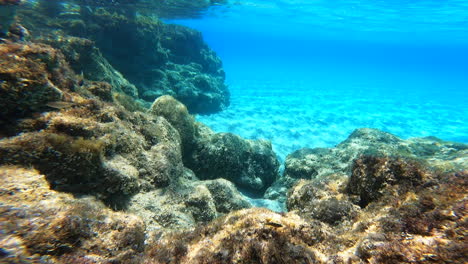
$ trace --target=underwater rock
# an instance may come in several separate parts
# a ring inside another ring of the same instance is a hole
[[[350,179],[346,189],[349,194],[354,194],[359,196],[358,204],[362,207],[364,207],[372,201],[382,196],[381,192],[385,190],[386,185],[401,184],[407,188],[412,189],[416,186],[421,184],[425,178],[429,177],[430,173],[419,164],[417,162],[400,158],[395,158],[368,156],[363,156],[354,161],[354,162]]]
[[[0,44],[0,104],[2,107],[0,111],[0,123],[13,122],[17,119],[28,116],[36,112],[42,111],[49,108],[46,104],[57,101],[70,101],[67,97],[66,93],[75,89],[76,85],[75,77],[73,72],[69,67],[64,57],[61,53],[49,46],[38,44],[26,44],[10,43],[10,44]]]
[[[330,178],[327,182],[300,180],[294,187],[289,190],[287,202],[287,209],[290,211],[295,211],[304,218],[316,219],[328,224],[335,225],[353,221],[357,216],[360,208],[348,200],[346,196],[342,195],[338,190],[340,181],[338,179],[332,180]]]
[[[0,246],[2,250],[0,257],[0,262],[5,263],[107,263],[111,262],[130,263],[138,263],[139,256],[144,251],[145,231],[144,223],[137,216],[113,211],[107,208],[100,202],[90,197],[74,198],[71,194],[61,193],[49,189],[49,184],[43,175],[34,170],[8,166],[2,166],[0,170],[0,230]]]
[[[193,117],[188,113],[187,107],[169,95],[165,95],[158,98],[154,102],[149,110],[149,113],[159,116],[163,117],[170,122],[173,127],[176,128],[181,138],[182,144],[182,148],[184,159],[192,152],[194,143],[195,131],[195,121]]]
[[[186,176],[181,185],[145,192],[141,192],[131,197],[126,205],[126,210],[140,216],[145,222],[149,230],[174,229],[189,229],[194,227],[201,223],[207,223],[222,215],[233,211],[252,207],[240,194],[231,182],[221,179],[205,181],[194,180],[193,172],[186,171]]]
[[[78,88],[76,76],[66,63],[62,54],[49,46],[34,44],[3,44],[0,48],[4,59],[0,64],[3,78],[1,102],[3,106],[2,121],[12,120],[2,126],[2,136],[10,136],[0,140],[0,164],[13,164],[35,168],[44,174],[54,189],[76,193],[94,194],[102,200],[117,195],[129,196],[139,190],[164,187],[176,181],[183,173],[180,138],[177,132],[163,117],[150,115],[140,112],[131,113],[120,106],[118,100],[113,104],[103,102],[96,98],[91,97],[93,90],[88,84]],[[40,114],[34,112],[49,110]],[[102,91],[109,87],[105,85]]]
[[[213,197],[214,203],[218,214],[225,214],[234,211],[251,207],[250,203],[241,195],[232,182],[228,181],[224,179],[217,179],[215,180],[208,180],[197,182],[196,181],[195,185],[201,185],[205,186],[209,191]]]
[[[225,76],[220,59],[205,43],[200,32],[186,27],[175,25],[166,25],[153,16],[129,16],[118,11],[114,11],[101,8],[84,8],[67,12],[75,14],[74,17],[58,19],[33,5],[28,5],[20,11],[21,20],[30,27],[35,38],[40,39],[44,36],[55,36],[48,39],[59,38],[71,43],[56,43],[64,46],[64,52],[72,57],[82,53],[85,58],[75,57],[84,74],[88,74],[89,79],[99,81],[109,81],[113,79],[121,85],[123,91],[132,96],[136,94],[133,87],[128,85],[112,71],[112,67],[118,70],[129,81],[137,87],[140,98],[150,102],[163,95],[171,95],[186,105],[190,112],[205,114],[217,112],[223,109],[229,105],[229,92],[224,82]],[[76,39],[72,37],[85,38],[91,40],[112,66],[107,65],[96,50],[83,40]],[[98,76],[91,76],[96,69]],[[84,63],[91,59],[91,64]]]
[[[61,37],[54,39],[51,38],[39,40],[40,41],[48,44],[60,50],[65,56],[73,70],[77,73],[81,73],[85,79],[92,81],[105,82],[110,84],[114,92],[124,93],[134,98],[138,98],[138,89],[126,79],[105,59],[99,50],[91,40],[83,38],[73,37]]]
[[[201,124],[197,123],[197,142],[194,150],[187,165],[201,179],[212,179],[223,178],[233,182],[239,187],[255,193],[261,196],[266,189],[274,182],[278,175],[279,163],[273,150],[270,142],[265,140],[247,140],[230,133],[215,133],[208,128]]]
[[[266,193],[266,197],[273,197],[283,199],[286,189],[292,187],[298,179],[322,179],[334,174],[338,174],[348,178],[352,174],[353,161],[364,155],[379,157],[392,157],[416,160],[424,160],[429,164],[431,168],[447,172],[458,171],[466,169],[468,162],[468,144],[444,141],[433,137],[419,138],[412,138],[407,140],[403,140],[391,134],[376,129],[364,128],[356,130],[344,141],[339,144],[334,148],[304,148],[294,152],[287,156],[285,163],[285,169],[284,174]]]
[[[205,226],[200,226],[196,230],[170,234],[164,236],[151,242],[148,251],[149,258],[158,263],[279,263],[325,263],[324,258],[314,246],[328,238],[328,231],[319,223],[306,222],[294,214],[281,215],[262,208],[255,208],[238,211],[216,220]]]
[[[224,84],[224,78],[218,77],[213,77],[201,72],[201,66],[197,64],[193,63],[186,65],[180,65],[169,63],[164,71],[159,70],[152,75],[158,79],[152,82],[152,87],[141,91],[141,97],[147,101],[151,101],[162,95],[168,94],[173,96],[185,104],[191,112],[195,113],[206,114],[217,112],[225,108],[229,105],[229,92]]]
[[[278,174],[279,164],[275,154],[272,149],[270,142],[262,140],[246,140],[233,134],[225,133],[214,133],[212,130],[200,123],[196,123],[194,119],[188,112],[185,106],[170,96],[162,96],[155,100],[149,111],[149,113],[165,117],[178,131],[182,139],[183,159],[186,166],[194,171],[198,178],[203,179],[214,179],[223,178],[233,182],[240,187],[252,191],[261,193],[274,182]]]
[[[463,263],[466,259],[466,215],[468,176],[467,172],[437,175],[432,180],[432,185],[422,184],[405,193],[385,192],[383,197],[357,212],[355,217],[334,226],[290,212],[286,214],[275,213],[266,209],[258,208],[237,211],[195,228],[171,229],[159,228],[145,231],[143,222],[131,213],[113,212],[94,199],[89,197],[75,198],[71,195],[50,190],[44,176],[33,170],[6,166],[0,168],[0,226],[3,231],[0,235],[1,255],[0,260],[9,263],[22,263],[26,261],[47,259],[51,263],[106,263],[110,262],[131,263],[310,263],[412,263],[416,259],[421,262],[442,263]],[[304,181],[305,190],[316,192],[318,197],[325,192],[340,193],[343,189],[332,187],[336,183],[332,180],[324,184],[312,183],[318,191],[313,190],[310,184]],[[206,192],[193,188],[202,192],[189,194],[196,199],[204,196]],[[148,197],[163,197],[165,193],[151,193]],[[171,214],[176,216],[180,213],[176,208]],[[148,203],[147,206],[159,207],[159,204]],[[168,206],[160,210],[170,210]],[[203,197],[201,205],[206,204]],[[169,214],[162,214],[162,219]],[[389,185],[390,190],[396,186]]]
[[[410,263],[415,259],[437,263],[443,263],[449,260],[454,263],[463,263],[464,255],[462,245],[466,239],[458,239],[461,230],[466,230],[467,226],[462,220],[468,213],[466,209],[468,197],[465,191],[468,181],[466,170],[458,173],[427,174],[427,168],[413,160],[405,161],[401,159],[365,156],[362,160],[357,160],[353,166],[355,175],[348,179],[338,174],[323,179],[301,180],[289,191],[287,204],[292,213],[296,213],[304,219],[319,220],[334,227],[328,242],[333,243],[328,249],[321,252],[328,256],[328,261],[334,260],[340,263]],[[366,195],[376,197],[372,200],[365,200],[366,204],[361,204],[362,200],[349,193],[349,186],[355,186],[362,183],[363,170],[368,180],[373,178],[382,185],[377,184],[380,188],[375,188],[361,189]],[[360,204],[363,208],[352,204]]]

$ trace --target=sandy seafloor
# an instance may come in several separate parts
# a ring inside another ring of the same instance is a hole
[[[354,129],[364,127],[377,128],[394,134],[402,138],[432,136],[455,141],[468,142],[468,108],[466,104],[466,88],[460,87],[465,81],[442,76],[438,83],[436,78],[429,78],[425,75],[413,78],[391,75],[385,78],[368,76],[358,76],[351,74],[322,75],[318,74],[301,79],[296,76],[290,79],[277,77],[279,72],[270,72],[271,79],[259,77],[259,79],[228,79],[231,96],[231,104],[229,108],[219,113],[207,116],[197,116],[198,120],[208,125],[217,132],[231,132],[250,139],[270,139],[281,163],[289,153],[304,147],[332,147],[346,139]],[[330,80],[325,82],[319,78],[324,78]],[[453,80],[452,84],[446,80]],[[433,88],[440,85],[440,89]]]

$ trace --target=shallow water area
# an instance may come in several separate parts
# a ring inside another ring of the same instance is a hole
[[[466,263],[468,164],[467,92],[468,82],[468,1],[290,0],[163,0],[0,0],[0,199],[0,263],[103,263],[191,264],[228,263],[300,264],[307,263]]]
[[[381,129],[403,138],[433,136],[448,140],[468,142],[468,108],[466,102],[468,95],[468,37],[466,1],[395,1],[391,3],[380,1],[292,1],[239,1],[228,7],[213,7],[203,20],[175,20],[170,22],[184,24],[201,30],[206,40],[222,59],[231,93],[231,105],[221,113],[196,117],[218,132],[232,132],[251,139],[265,138],[271,140],[274,148],[281,160],[294,150],[304,147],[331,147],[342,141],[356,128],[369,127]]]

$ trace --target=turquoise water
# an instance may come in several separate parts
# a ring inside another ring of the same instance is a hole
[[[356,128],[369,127],[381,129],[403,138],[427,136],[436,136],[446,140],[468,142],[468,1],[338,1],[237,1],[227,6],[214,7],[208,11],[203,19],[168,21],[186,25],[201,30],[207,42],[218,54],[223,61],[232,97],[231,107],[220,113],[197,118],[219,132],[232,132],[247,138],[265,138],[271,140],[276,151],[281,159],[294,150],[304,147],[331,147],[342,141]]]

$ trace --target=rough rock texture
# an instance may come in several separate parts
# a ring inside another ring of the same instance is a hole
[[[408,188],[413,188],[421,184],[426,176],[431,174],[415,161],[406,160],[401,158],[395,158],[368,156],[363,156],[354,161],[352,172],[349,182],[346,189],[348,193],[358,195],[359,197],[359,205],[363,207],[382,196],[382,191],[385,191],[387,185],[402,184]]]
[[[316,219],[328,224],[335,225],[346,223],[350,223],[351,221],[355,220],[360,210],[359,206],[355,205],[347,199],[348,197],[340,193],[338,189],[343,183],[337,179],[331,180],[331,179],[325,182],[301,180],[292,188],[289,191],[287,202],[287,207],[289,211],[296,211],[305,218]]]
[[[239,193],[232,183],[221,179],[203,182],[198,180],[191,170],[184,167],[181,149],[195,142],[194,135],[195,123],[184,105],[170,97],[162,97],[156,101],[150,113],[126,110],[133,107],[131,97],[120,98],[120,93],[112,93],[112,86],[105,82],[91,82],[85,79],[81,86],[74,84],[78,82],[74,73],[67,65],[62,54],[51,46],[31,44],[4,44],[0,49],[0,55],[12,62],[9,69],[5,64],[2,68],[8,77],[4,83],[5,110],[3,114],[11,120],[1,128],[2,136],[0,143],[0,164],[35,168],[43,174],[53,190],[69,192],[79,195],[90,194],[104,201],[111,207],[137,212],[152,230],[160,228],[187,228],[211,220],[230,211],[250,207],[249,203]],[[73,90],[63,85],[54,89],[67,100],[51,101],[39,88],[30,90],[31,97],[18,97],[21,93],[16,90],[18,79],[28,76],[27,83],[38,84],[52,80],[59,84],[72,84]],[[8,110],[34,109],[26,111],[29,115],[12,113]],[[35,109],[49,110],[42,113],[30,113]],[[28,67],[31,62],[35,68]],[[183,142],[179,135],[185,137]]]
[[[242,209],[249,208],[251,207],[250,203],[240,194],[232,182],[228,181],[224,179],[217,179],[215,180],[210,180],[202,181],[199,183],[195,183],[205,186],[209,191],[213,197],[217,213],[223,214]]]
[[[1,263],[111,263],[138,263],[138,256],[144,251],[145,231],[145,225],[139,218],[133,215],[111,211],[100,202],[90,197],[76,198],[69,194],[57,192],[49,189],[49,184],[45,176],[34,170],[8,166],[2,166],[0,170],[0,231]]]
[[[243,210],[230,214],[194,231],[167,235],[153,241],[148,251],[149,257],[158,263],[294,263],[323,263],[323,258],[314,246],[328,238],[329,234],[327,228],[318,223],[305,222],[296,215],[290,214],[283,216],[265,209],[255,209]]]
[[[170,96],[166,95],[167,96],[162,96],[155,100],[150,109],[149,108],[149,113],[159,116],[163,116],[167,120],[176,128],[181,138],[182,142],[183,155],[186,160],[193,150],[195,142],[195,121],[193,117],[188,113],[186,106],[181,103]]]
[[[175,129],[161,116],[150,116],[140,112],[130,113],[117,104],[104,103],[87,91],[87,86],[79,87],[80,95],[69,88],[75,81],[61,54],[50,46],[31,44],[5,44],[0,47],[0,54],[10,64],[3,66],[5,79],[2,91],[3,115],[13,120],[7,125],[2,126],[2,133],[13,136],[0,140],[0,163],[33,166],[46,176],[54,189],[78,193],[92,193],[104,199],[113,195],[128,195],[142,189],[148,189],[167,186],[182,176],[183,168],[180,147],[180,139]],[[18,119],[26,114],[40,109],[52,111],[31,116],[25,119]],[[48,90],[56,92],[53,97],[49,96]],[[63,97],[66,101],[54,101]],[[18,56],[9,55],[13,53]]]
[[[236,135],[229,133],[214,133],[208,128],[201,124],[197,124],[197,143],[187,166],[193,170],[200,179],[210,179],[223,178],[232,181],[238,186],[261,195],[277,178],[279,167],[279,163],[269,141],[261,140],[246,140]]]
[[[229,180],[217,178],[226,177],[255,191],[266,188],[276,176],[278,165],[268,142],[244,140],[229,134],[216,134],[202,124],[192,123],[187,111],[174,100],[166,96],[153,107],[164,111],[147,113],[131,97],[115,93],[112,84],[79,79],[67,65],[62,54],[50,46],[6,41],[0,44],[0,64],[2,115],[0,133],[0,263],[131,263],[270,263],[467,263],[468,167],[466,145],[431,138],[402,140],[386,133],[369,129],[359,129],[335,149],[300,151],[290,156],[283,188],[294,187],[289,191],[287,204],[291,212],[281,214],[258,208],[235,211],[250,206]],[[193,149],[184,160],[181,151],[190,141],[191,130],[184,126],[193,127]],[[41,6],[53,11],[59,1],[41,1]],[[198,174],[183,165],[188,160]],[[200,181],[202,173],[215,180]],[[49,88],[57,92],[58,97],[49,96]],[[173,106],[177,106],[174,112],[167,111]]]
[[[287,189],[292,186],[299,179],[322,179],[334,174],[338,174],[348,178],[351,174],[353,167],[353,161],[363,155],[379,157],[382,156],[416,160],[425,160],[432,168],[447,172],[450,171],[458,171],[465,168],[468,161],[468,145],[463,143],[449,142],[432,137],[420,138],[415,138],[404,140],[385,132],[374,129],[362,128],[354,131],[346,140],[339,144],[334,148],[319,148],[311,149],[307,148],[301,149],[287,156],[285,163],[285,168],[284,175],[267,192],[266,197],[284,199],[284,195]]]
[[[30,263],[34,261],[41,263],[237,263],[439,263],[464,263],[466,259],[466,229],[468,174],[464,173],[435,175],[429,180],[432,184],[424,184],[404,192],[396,192],[399,184],[406,185],[405,181],[387,186],[389,190],[381,200],[371,202],[351,219],[332,226],[325,222],[318,221],[294,212],[280,214],[258,208],[234,212],[194,229],[167,232],[163,228],[152,232],[144,231],[144,223],[132,214],[112,212],[92,198],[74,198],[70,195],[50,190],[45,177],[36,171],[14,167],[1,167],[0,210],[1,225],[0,243],[2,250],[1,261],[7,263]],[[322,185],[315,185],[319,192],[342,192],[331,187],[336,184],[332,180]],[[188,203],[212,207],[210,203],[198,202],[206,194],[202,191],[194,194]],[[314,190],[305,181],[299,189]]]
[[[72,36],[92,40],[99,51],[90,47],[87,54],[81,51],[87,58],[74,58],[78,62],[91,61],[101,73],[96,76],[92,76],[91,71],[83,71],[91,80],[110,81],[103,77],[117,74],[108,71],[113,67],[122,73],[124,77],[138,88],[138,94],[141,99],[152,102],[158,97],[166,94],[171,95],[186,105],[190,112],[203,114],[217,112],[229,105],[229,93],[227,87],[224,83],[225,76],[220,59],[204,42],[200,32],[179,25],[166,25],[153,16],[137,15],[124,11],[129,8],[102,8],[94,6],[89,6],[78,9],[69,9],[46,1],[43,6],[32,6],[26,5],[20,13],[22,22],[35,33],[35,37],[52,36]],[[73,52],[82,48],[82,40],[64,45],[64,52],[73,56]],[[133,87],[121,80],[120,85],[122,90],[132,96],[137,95]],[[103,62],[99,52],[101,52],[112,67]]]
[[[183,186],[177,186],[177,188],[168,188],[155,190],[148,192],[142,192],[134,196],[127,202],[126,211],[131,212],[142,217],[146,224],[148,230],[177,229],[185,229],[194,227],[201,223],[206,223],[213,220],[218,217],[233,211],[251,207],[250,203],[243,197],[240,194],[231,182],[221,179],[206,181],[202,181],[194,180],[193,175],[186,178],[192,181],[186,181]],[[190,171],[185,172],[190,175]]]
[[[30,115],[35,112],[46,110],[48,103],[61,100],[69,100],[65,93],[74,89],[76,85],[73,71],[71,71],[62,54],[53,49],[48,46],[38,44],[24,45],[12,43],[10,44],[2,44],[0,47],[0,105],[2,106],[0,110],[0,123],[6,122]]]
[[[83,75],[82,77],[91,81],[106,82],[110,84],[114,91],[124,93],[134,98],[138,98],[138,89],[126,79],[104,58],[100,51],[91,40],[83,38],[73,37],[60,37],[53,39],[44,39],[40,41],[46,43],[61,51],[65,56],[72,69],[77,73]]]
[[[155,100],[148,113],[162,116],[168,120],[178,131],[182,140],[183,156],[184,164],[195,172],[200,179],[212,179],[223,178],[233,182],[238,186],[247,190],[262,194],[265,189],[269,187],[276,178],[278,174],[279,163],[274,152],[272,150],[271,143],[263,140],[246,140],[236,135],[227,133],[214,133],[212,130],[200,123],[196,123],[193,118],[188,112],[185,106],[170,96],[163,96]]]

